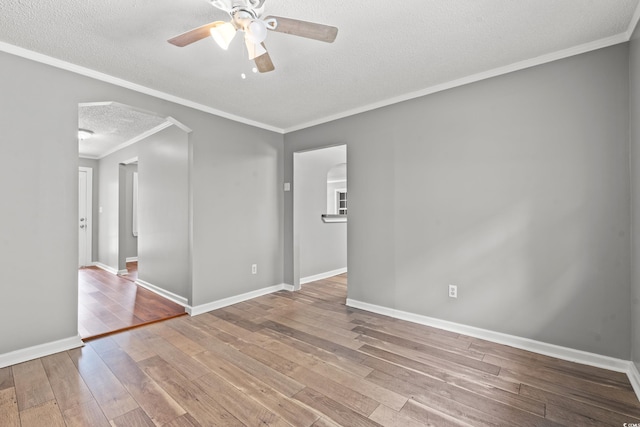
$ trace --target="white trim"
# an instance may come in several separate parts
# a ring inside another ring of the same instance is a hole
[[[640,5],[635,12],[628,28],[623,33],[537,57],[462,78],[370,104],[286,128],[280,128],[225,112],[208,106],[134,83],[103,73],[4,42],[0,42],[0,51],[18,56],[102,81],[198,110],[227,119],[278,133],[285,134],[376,109],[482,80],[562,59],[629,41],[640,16]]]
[[[191,133],[192,131],[192,129],[182,123],[174,118],[170,116],[169,116],[165,119],[182,130],[186,133]]]
[[[84,346],[84,344],[80,336],[75,336],[34,346],[14,351],[8,353],[0,354],[0,368],[2,368],[31,360],[57,353]]]
[[[623,373],[629,373],[629,361],[565,347],[483,329],[438,319],[363,302],[347,298],[346,304],[347,306],[372,312],[415,323],[429,326],[517,348],[569,361]]]
[[[306,277],[300,279],[300,285],[315,281],[324,279],[343,274],[347,272],[347,267],[338,269]]]
[[[171,102],[198,110],[217,116],[234,121],[282,134],[284,133],[283,129],[222,111],[208,106],[173,95],[119,78],[49,56],[4,42],[0,42],[0,51],[1,51],[48,65],[115,85]]]
[[[134,144],[140,141],[173,125],[170,121],[165,121],[159,125],[138,135],[131,139],[115,147],[100,155],[99,158],[100,159],[104,158],[126,147]]]
[[[93,265],[106,271],[112,274],[117,275],[118,275],[118,270],[112,267],[107,265],[100,262],[94,262]]]
[[[126,258],[126,262],[136,262],[138,261],[138,257],[137,256],[135,257],[128,257]]]
[[[640,401],[640,374],[637,367],[633,361],[631,361],[628,368],[627,375],[633,388],[635,393]]]
[[[193,307],[190,306],[186,307],[186,312],[191,316],[195,316],[214,310],[225,307],[275,292],[286,289],[288,290],[292,287],[283,283],[281,284],[272,286],[230,297],[204,304]]]
[[[291,292],[295,291],[295,289],[293,285],[287,284],[283,284],[283,290],[289,291]]]
[[[86,185],[87,189],[86,200],[87,205],[86,208],[86,215],[85,224],[87,235],[86,241],[87,245],[87,251],[86,256],[87,262],[85,266],[91,265],[93,261],[93,243],[92,239],[93,231],[93,168],[89,167],[79,166],[79,172],[81,171],[86,173]]]
[[[637,6],[635,11],[632,17],[628,27],[626,33],[625,33],[627,40],[631,40],[631,39],[640,19],[640,2]]]
[[[128,275],[128,271],[127,269],[123,269],[121,270],[117,270],[117,275],[120,276]]]
[[[617,35],[576,46],[566,49],[490,70],[461,78],[395,97],[373,103],[304,123],[284,129],[285,134],[362,113],[446,90],[498,76],[559,60],[625,42],[629,40],[625,32]]]
[[[188,302],[187,298],[181,296],[166,290],[150,283],[139,279],[135,281],[135,285],[136,284],[165,298],[174,302],[184,307],[188,307]]]

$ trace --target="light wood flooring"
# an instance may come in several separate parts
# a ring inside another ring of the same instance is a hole
[[[116,276],[97,267],[88,267],[79,269],[79,290],[78,325],[80,337],[86,340],[92,339],[116,332],[186,314],[183,307],[133,283],[137,278],[137,263],[127,263],[128,275],[124,276]]]
[[[194,317],[180,317],[91,341],[85,347],[0,369],[0,425],[5,426],[313,426],[556,426],[619,426],[640,422],[640,405],[625,375],[571,363],[440,330],[396,320],[345,307],[346,277],[341,276],[305,285],[300,293],[282,291]]]

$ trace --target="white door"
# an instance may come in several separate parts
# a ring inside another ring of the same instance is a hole
[[[91,215],[91,185],[92,177],[91,175],[92,169],[88,168],[79,168],[79,213],[78,217],[79,237],[79,267],[88,266],[91,261],[91,229],[90,225]]]

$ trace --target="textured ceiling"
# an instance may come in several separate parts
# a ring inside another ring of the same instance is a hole
[[[79,153],[81,157],[94,158],[100,158],[137,140],[140,136],[145,135],[162,125],[167,123],[167,119],[150,113],[138,110],[126,105],[112,102],[81,104],[78,109],[79,122],[78,128],[89,130],[95,134],[90,138],[79,142]]]
[[[402,1],[362,0],[266,0],[265,13],[334,25],[341,29],[333,45],[278,33],[269,33],[266,43],[276,68],[273,73],[251,74],[252,63],[246,59],[241,37],[236,37],[228,51],[223,51],[209,38],[183,48],[170,45],[166,40],[189,29],[217,20],[226,20],[228,16],[204,0],[112,0],[90,1],[67,0],[47,1],[1,0],[0,5],[0,41],[122,79],[183,100],[205,110],[214,111],[271,129],[285,131],[414,96],[449,82],[541,57],[563,56],[562,51],[579,52],[628,40],[639,0],[406,0]],[[249,74],[246,80],[239,78],[242,72]]]

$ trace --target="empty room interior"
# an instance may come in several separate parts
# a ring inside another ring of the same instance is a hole
[[[2,212],[0,290],[0,426],[212,426],[216,425],[341,426],[604,426],[640,425],[640,194],[640,9],[640,0],[522,0],[410,0],[397,4],[359,1],[207,0],[116,2],[30,2],[7,0],[0,7],[0,140]]]

